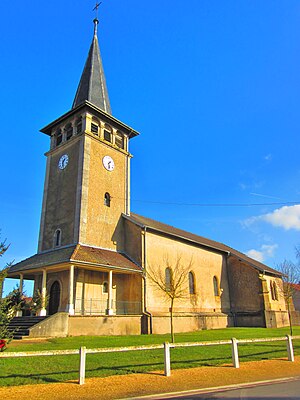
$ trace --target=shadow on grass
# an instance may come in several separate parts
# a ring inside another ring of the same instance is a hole
[[[50,372],[30,374],[22,373],[14,373],[7,375],[0,373],[0,383],[2,380],[2,387],[5,379],[6,386],[43,383],[56,383],[60,382],[69,383],[73,383],[79,373],[79,369],[71,369],[67,371]],[[164,375],[156,370],[163,370],[164,366],[162,361],[157,362],[149,361],[109,367],[105,366],[93,367],[88,367],[89,359],[89,355],[87,359],[86,377],[103,377],[117,375],[136,373],[162,376]],[[176,359],[176,353],[171,354],[171,369],[200,367],[202,366],[213,367],[218,366],[224,368],[232,368],[230,356],[222,357],[209,357],[201,358],[201,356],[192,359],[180,360]],[[245,354],[240,353],[239,357],[241,361],[254,361],[266,359],[280,358],[275,355],[280,356],[281,361],[285,359],[282,355],[286,349],[279,347],[276,349],[274,345],[264,345],[263,348],[269,348],[264,351],[260,350]],[[246,346],[239,349],[246,351]],[[97,362],[96,360],[90,361],[94,364]]]

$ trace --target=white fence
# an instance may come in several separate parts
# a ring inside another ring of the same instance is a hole
[[[235,368],[239,368],[238,344],[257,343],[281,341],[286,341],[288,360],[292,362],[294,361],[294,355],[292,339],[300,339],[300,336],[292,336],[288,335],[284,337],[252,339],[244,339],[238,340],[234,338],[230,340],[226,340],[206,342],[192,342],[171,344],[167,342],[159,345],[137,346],[110,348],[103,348],[87,349],[86,347],[82,347],[78,350],[63,350],[51,351],[29,352],[6,352],[0,353],[0,358],[27,357],[45,356],[64,355],[74,355],[79,354],[80,358],[79,369],[79,379],[78,381],[81,386],[85,381],[86,359],[86,354],[126,352],[133,351],[155,350],[160,349],[164,349],[164,376],[171,376],[171,363],[170,348],[190,347],[207,346],[231,345],[232,357],[232,363]]]

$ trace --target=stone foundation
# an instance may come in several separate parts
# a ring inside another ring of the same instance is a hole
[[[69,316],[69,323],[68,336],[95,336],[120,335],[137,335],[141,334],[141,316]]]
[[[174,315],[173,319],[174,323],[174,331],[175,333],[196,331],[204,329],[219,329],[233,326],[233,320],[231,316],[226,314],[220,313],[202,313],[200,314],[180,314]],[[170,314],[164,314],[162,315],[152,315],[152,334],[165,334],[170,332]]]

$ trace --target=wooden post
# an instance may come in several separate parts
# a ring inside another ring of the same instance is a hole
[[[232,359],[233,365],[235,368],[239,368],[239,364],[238,347],[238,342],[236,338],[232,338],[231,340],[232,344],[231,348],[232,352]]]
[[[287,345],[288,359],[289,361],[294,362],[294,353],[292,341],[292,336],[288,335],[286,335],[287,341]]]
[[[86,358],[86,347],[80,347],[79,353],[80,357],[79,377],[79,384],[82,385],[85,383],[85,376]]]
[[[164,345],[164,375],[168,377],[171,376],[171,371],[170,354],[170,344],[167,342],[165,342]]]

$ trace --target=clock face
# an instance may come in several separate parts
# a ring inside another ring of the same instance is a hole
[[[65,154],[61,156],[59,160],[58,165],[59,169],[63,170],[64,169],[65,169],[68,164],[69,160],[69,158],[67,154]]]
[[[104,156],[102,161],[103,163],[104,168],[109,171],[113,171],[115,166],[113,159],[109,156]]]

